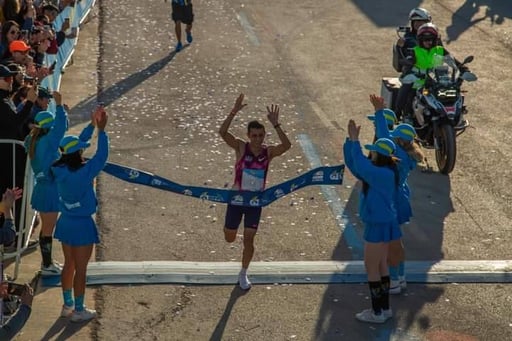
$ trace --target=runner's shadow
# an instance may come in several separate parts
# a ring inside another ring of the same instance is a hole
[[[238,285],[235,285],[232,291],[229,299],[227,303],[223,314],[217,324],[214,331],[209,340],[212,341],[218,341],[223,339],[223,335],[225,328],[230,316],[232,310],[236,302],[240,297],[245,295],[248,291],[241,290]]]
[[[169,54],[157,61],[151,64],[144,69],[137,72],[113,84],[107,88],[100,91],[98,95],[91,96],[83,100],[71,109],[69,117],[72,122],[72,125],[90,120],[90,113],[96,108],[99,103],[103,103],[104,106],[108,106],[131,90],[162,70],[175,57],[176,53],[173,49]],[[181,53],[189,45],[185,45]]]

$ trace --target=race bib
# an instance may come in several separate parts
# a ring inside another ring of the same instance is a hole
[[[264,188],[265,170],[259,169],[243,169],[241,183],[241,190],[248,191],[262,191]]]

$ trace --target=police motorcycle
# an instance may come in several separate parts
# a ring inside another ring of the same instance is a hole
[[[476,75],[468,71],[462,72],[458,69],[473,60],[473,56],[466,57],[461,65],[457,66],[452,56],[446,56],[438,56],[434,66],[423,74],[419,72],[409,74],[403,77],[401,81],[397,78],[382,78],[381,95],[391,108],[395,107],[394,102],[401,84],[414,83],[415,94],[412,101],[413,111],[411,117],[401,117],[406,123],[410,123],[415,127],[418,137],[418,142],[425,148],[435,149],[436,162],[441,174],[448,174],[453,170],[456,160],[456,137],[465,131],[469,124],[464,117],[467,111],[464,101],[464,96],[461,87],[464,80],[470,82],[478,80]]]

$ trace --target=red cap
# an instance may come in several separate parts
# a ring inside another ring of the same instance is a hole
[[[11,53],[16,52],[25,52],[31,49],[24,41],[20,40],[15,40],[9,45],[9,49]]]

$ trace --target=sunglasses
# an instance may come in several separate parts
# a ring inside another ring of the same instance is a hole
[[[18,30],[12,30],[7,33],[11,34],[18,34],[21,32]]]

